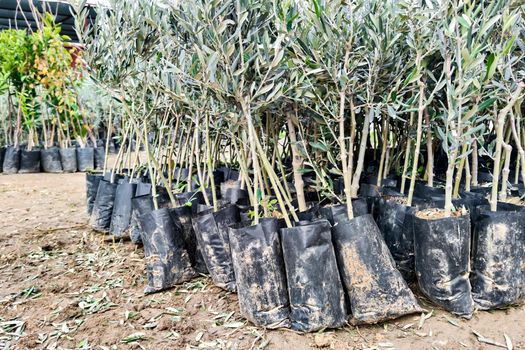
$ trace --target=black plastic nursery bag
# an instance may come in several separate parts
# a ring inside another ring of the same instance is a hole
[[[379,203],[378,218],[377,220],[378,226],[393,257],[396,263],[398,269],[407,282],[411,282],[415,281],[414,245],[413,219],[417,208],[390,201],[382,198]]]
[[[105,158],[105,148],[103,147],[98,147],[94,148],[94,165],[95,169],[100,170],[102,170],[104,166]]]
[[[515,211],[503,211],[491,212],[489,208],[481,206],[478,212],[473,232],[472,263],[472,271],[470,277],[473,298],[480,309],[490,309],[505,306],[517,302],[521,296],[522,280],[522,267],[525,262],[524,256],[525,236],[525,214]]]
[[[229,235],[241,314],[256,325],[268,328],[276,328],[289,326],[288,318],[290,313],[284,263],[279,235],[279,230],[282,225],[279,220],[271,218],[262,219],[258,225],[230,229]]]
[[[329,221],[331,225],[333,225],[340,220],[344,220],[348,219],[347,210],[347,204],[339,204],[341,205],[329,206],[320,208],[319,212],[321,216]],[[356,199],[352,199],[352,206],[354,217],[356,217],[368,214],[368,205],[365,199],[360,198]]]
[[[192,222],[192,209],[187,205],[171,209],[172,218],[176,224],[180,226],[183,236],[187,252],[188,252],[191,263],[196,272],[204,274],[208,273],[196,236]]]
[[[31,151],[22,149],[20,155],[20,164],[19,173],[36,173],[40,172],[41,167],[40,149],[32,149]]]
[[[59,148],[55,147],[50,148],[41,150],[41,158],[42,168],[44,172],[51,173],[62,173],[62,167]]]
[[[149,212],[154,210],[154,206],[152,196],[149,194],[145,194],[136,196],[131,200],[132,204],[132,209],[130,223],[130,237],[132,242],[137,244],[142,243],[142,230],[139,218]]]
[[[17,147],[12,146],[8,146],[5,152],[3,166],[3,170],[4,174],[14,174],[18,172],[20,165],[20,156],[21,150]]]
[[[473,310],[473,301],[471,293],[471,285],[469,280],[470,262],[470,218],[468,214],[458,217],[454,216],[435,219],[421,218],[415,215],[414,222],[415,268],[419,286],[422,292],[432,301],[454,314],[467,318],[471,317]]]
[[[233,181],[229,180],[220,184],[220,188],[221,198],[225,200],[231,204],[235,204],[241,199],[249,198],[247,191],[240,188],[240,181]]]
[[[95,169],[94,168],[94,151],[93,147],[86,147],[82,148],[76,148],[77,164],[78,170],[82,172]]]
[[[281,235],[289,295],[290,307],[290,317],[292,329],[303,332],[310,332],[326,328],[336,328],[341,326],[345,323],[347,315],[343,289],[337,266],[335,253],[332,241],[330,223],[326,220],[319,220],[291,228],[281,228]]]
[[[5,157],[6,149],[5,147],[0,147],[0,173],[3,172],[3,165]]]
[[[103,177],[103,174],[86,173],[86,197],[87,211],[88,215],[92,215],[93,208],[97,194],[100,181]]]
[[[64,172],[67,172],[72,173],[77,171],[77,166],[76,149],[74,148],[60,148],[60,155],[62,168]]]
[[[190,280],[196,275],[191,265],[188,254],[186,251],[182,235],[178,227],[172,220],[170,209],[166,208],[151,211],[140,217],[142,232],[142,241],[144,245],[144,250],[147,269],[148,283],[144,293],[151,293],[160,291]]]
[[[116,183],[112,183],[104,180],[100,180],[97,193],[92,212],[91,216],[90,223],[93,229],[98,231],[105,232],[109,232],[111,221],[117,185]]]
[[[193,224],[198,243],[200,248],[207,268],[215,284],[219,287],[229,291],[235,291],[236,287],[228,234],[228,227],[240,221],[238,208],[232,204],[214,213],[210,211],[201,213],[193,219]]]
[[[371,215],[363,215],[351,220],[339,221],[333,228],[333,237],[335,244],[335,249],[340,272],[349,297],[353,324],[376,323],[421,311],[415,297],[400,273],[396,268],[395,263],[376,223]]]
[[[129,228],[131,219],[132,209],[132,203],[131,201],[137,185],[124,180],[124,181],[118,184],[116,191],[110,229],[110,233],[117,237],[122,237]]]

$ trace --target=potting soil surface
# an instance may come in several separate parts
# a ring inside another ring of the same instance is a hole
[[[129,241],[115,242],[108,236],[93,232],[87,224],[88,219],[85,213],[85,174],[71,174],[0,175],[0,349],[255,349],[422,349],[496,349],[491,342],[507,348],[525,349],[525,307],[519,306],[492,312],[476,312],[470,321],[463,320],[436,308],[418,294],[421,305],[429,311],[378,325],[355,327],[351,326],[312,334],[300,334],[287,330],[269,331],[247,323],[239,313],[236,295],[214,287],[209,277],[201,277],[171,290],[151,295],[143,295],[146,280],[143,250]]]

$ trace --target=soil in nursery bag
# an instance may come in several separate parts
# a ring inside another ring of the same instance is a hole
[[[473,310],[473,301],[471,293],[471,285],[469,280],[471,231],[470,226],[470,216],[461,210],[453,213],[450,217],[444,217],[444,210],[428,209],[417,212],[414,218],[414,232],[415,266],[419,288],[429,299],[451,313],[467,318],[471,317]]]
[[[97,193],[92,212],[90,222],[91,227],[95,230],[103,232],[109,232],[111,221],[117,185],[116,183],[111,183],[104,180],[100,180]]]
[[[202,254],[201,250],[198,244],[192,222],[192,209],[188,206],[180,206],[182,207],[173,208],[171,211],[173,221],[181,227],[186,249],[189,255],[190,261],[192,265],[197,273],[207,274],[208,272]]]
[[[348,218],[347,213],[347,208],[346,204],[339,204],[341,205],[330,206],[319,208],[319,213],[321,217],[327,219],[330,223],[332,225],[339,220]],[[354,217],[356,217],[368,214],[368,204],[366,200],[361,198],[356,199],[352,199],[352,206]]]
[[[103,147],[98,147],[94,148],[94,165],[95,169],[100,170],[102,170],[104,166],[105,158],[105,148]]]
[[[229,235],[233,265],[235,273],[239,303],[241,314],[255,325],[271,328],[289,327],[288,319],[290,311],[283,256],[279,235],[279,230],[283,225],[282,221],[272,218],[265,218],[257,225],[246,227],[230,228]]]
[[[77,148],[76,150],[77,164],[78,170],[82,172],[95,169],[94,168],[94,149],[91,147],[87,147],[83,148]]]
[[[40,149],[32,149],[31,151],[22,149],[20,155],[20,164],[19,173],[37,173],[41,171],[41,160]]]
[[[470,277],[473,298],[480,309],[486,310],[505,306],[517,302],[521,295],[522,266],[525,262],[524,257],[525,215],[518,211],[503,211],[491,212],[489,206],[480,206],[474,226],[472,246],[472,270]]]
[[[207,268],[214,283],[219,287],[229,291],[235,291],[236,287],[228,234],[228,227],[240,221],[239,212],[237,206],[230,205],[216,212],[208,211],[203,212],[193,218],[193,225],[199,246],[202,250],[202,254]]]
[[[126,232],[130,226],[132,207],[131,201],[137,186],[135,183],[129,183],[128,180],[124,180],[118,184],[115,195],[114,205],[112,215],[110,229],[110,233],[116,237],[121,238]]]
[[[332,239],[330,223],[325,219],[313,222],[307,222],[300,226],[281,229],[281,236],[288,288],[290,307],[290,317],[292,329],[303,332],[311,332],[326,328],[336,328],[342,326],[346,321],[347,314],[344,293],[337,265]]]
[[[3,164],[5,156],[6,148],[4,147],[0,147],[0,173],[3,172]]]
[[[6,174],[13,174],[18,173],[18,172],[20,165],[20,155],[21,151],[20,148],[16,148],[12,146],[8,146],[5,151],[4,159],[3,164],[3,173]]]
[[[51,173],[62,173],[62,167],[59,148],[55,147],[50,148],[41,150],[41,158],[42,168],[44,172]]]
[[[72,173],[77,171],[77,167],[76,149],[74,148],[60,148],[60,156],[62,168],[64,172]]]
[[[144,246],[144,250],[148,280],[148,284],[144,292],[151,293],[160,291],[190,280],[195,276],[195,272],[192,268],[188,254],[185,248],[183,236],[179,226],[174,224],[170,211],[171,209],[166,208],[151,211],[141,216],[140,221],[142,229],[142,241]]]
[[[367,324],[380,322],[416,312],[422,312],[415,297],[400,273],[396,268],[396,264],[392,257],[380,231],[371,215],[364,215],[350,220],[339,221],[333,228],[333,237],[339,269],[350,303],[352,314],[351,323],[356,324]]]

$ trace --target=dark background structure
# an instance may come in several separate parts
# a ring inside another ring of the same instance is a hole
[[[62,29],[61,34],[69,36],[72,42],[78,42],[78,37],[75,31],[75,25],[74,10],[71,5],[64,1],[27,0],[0,0],[0,30],[9,29],[23,29],[36,30],[36,22],[31,9],[30,3],[33,3],[38,12],[42,13],[47,11],[56,16],[56,23],[60,24]],[[89,13],[87,21],[92,21],[95,16],[95,10],[92,6],[87,5]],[[88,26],[88,23],[83,24]]]

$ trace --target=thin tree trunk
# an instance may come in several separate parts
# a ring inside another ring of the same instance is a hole
[[[427,186],[433,187],[434,171],[434,157],[433,150],[432,131],[428,109],[426,108],[424,113],[425,119],[425,123],[427,127],[426,132],[427,144],[426,142],[427,150],[427,165],[426,169],[427,181]]]
[[[377,177],[378,177],[377,182],[377,186],[381,186],[382,184],[383,175],[383,171],[385,163],[385,160],[388,143],[388,116],[385,115],[383,118],[382,128],[381,147],[380,163],[378,172]]]
[[[521,176],[524,183],[525,183],[525,150],[524,150],[522,145],[520,136],[517,131],[516,124],[516,119],[513,112],[511,111],[510,113],[511,129],[514,141],[518,150],[519,157],[517,163],[518,165],[521,164]],[[518,181],[516,181],[517,185]]]
[[[466,156],[463,156],[460,160],[460,161],[457,168],[456,177],[454,186],[453,197],[454,199],[458,199],[459,195],[460,182],[461,182],[463,170],[465,164],[466,158]],[[468,146],[465,142],[462,147],[462,155],[466,155],[466,154],[468,150]]]
[[[297,147],[297,140],[295,128],[293,121],[293,117],[291,112],[288,112],[286,117],[287,121],[288,131],[290,140],[290,144],[292,153],[292,164],[294,180],[294,184],[296,192],[299,209],[300,213],[306,211],[307,209],[304,191],[304,182],[302,177],[301,170],[303,162],[303,159],[300,154]],[[295,110],[297,114],[297,106],[295,106]]]
[[[418,81],[419,91],[418,113],[417,126],[416,137],[416,141],[413,160],[411,177],[410,186],[408,194],[407,205],[412,207],[413,195],[417,174],[419,155],[421,143],[422,133],[423,116],[425,108],[424,100],[425,86],[421,81]]]
[[[410,115],[409,126],[407,131],[406,144],[404,162],[402,175],[401,180],[401,186],[400,190],[404,195],[405,191],[405,187],[407,175],[407,171],[408,169],[411,151],[411,142],[412,140],[410,136],[410,130],[412,127],[414,120],[415,113],[410,111]]]
[[[512,148],[509,144],[504,142],[503,145],[504,150],[505,148],[505,160],[504,167],[502,173],[502,184],[500,193],[499,197],[501,201],[506,201],[507,199],[507,185],[510,172],[510,167]]]
[[[368,140],[369,126],[372,115],[374,113],[373,108],[367,108],[365,115],[361,136],[359,152],[355,173],[354,172],[351,187],[351,198],[357,197],[358,192],[359,188],[359,183],[364,164],[364,159]]]
[[[104,159],[103,170],[104,175],[106,172],[108,162],[109,154],[109,147],[111,138],[112,128],[112,107],[110,104],[109,117],[108,125],[108,129],[107,131],[108,135],[106,138],[105,157]]]
[[[478,186],[478,147],[477,140],[478,139],[474,138],[472,144],[472,170],[471,168],[472,176],[472,180],[471,182],[472,186]]]
[[[340,150],[341,161],[342,165],[344,188],[345,197],[347,206],[347,213],[348,219],[353,219],[354,217],[352,202],[351,185],[352,180],[351,179],[352,174],[348,172],[349,168],[348,165],[347,152],[347,148],[345,138],[344,118],[345,102],[346,104],[345,95],[345,90],[339,92],[339,110],[338,119],[339,131],[338,142]]]
[[[496,144],[494,164],[492,190],[491,194],[490,203],[491,211],[497,211],[498,193],[499,177],[501,158],[502,149],[506,116],[510,112],[520,95],[525,85],[522,81],[517,88],[511,96],[511,98],[506,106],[502,109],[500,111],[496,118]]]
[[[470,192],[471,190],[471,181],[472,175],[471,177],[470,163],[468,157],[468,155],[465,164],[465,190],[466,192]]]

